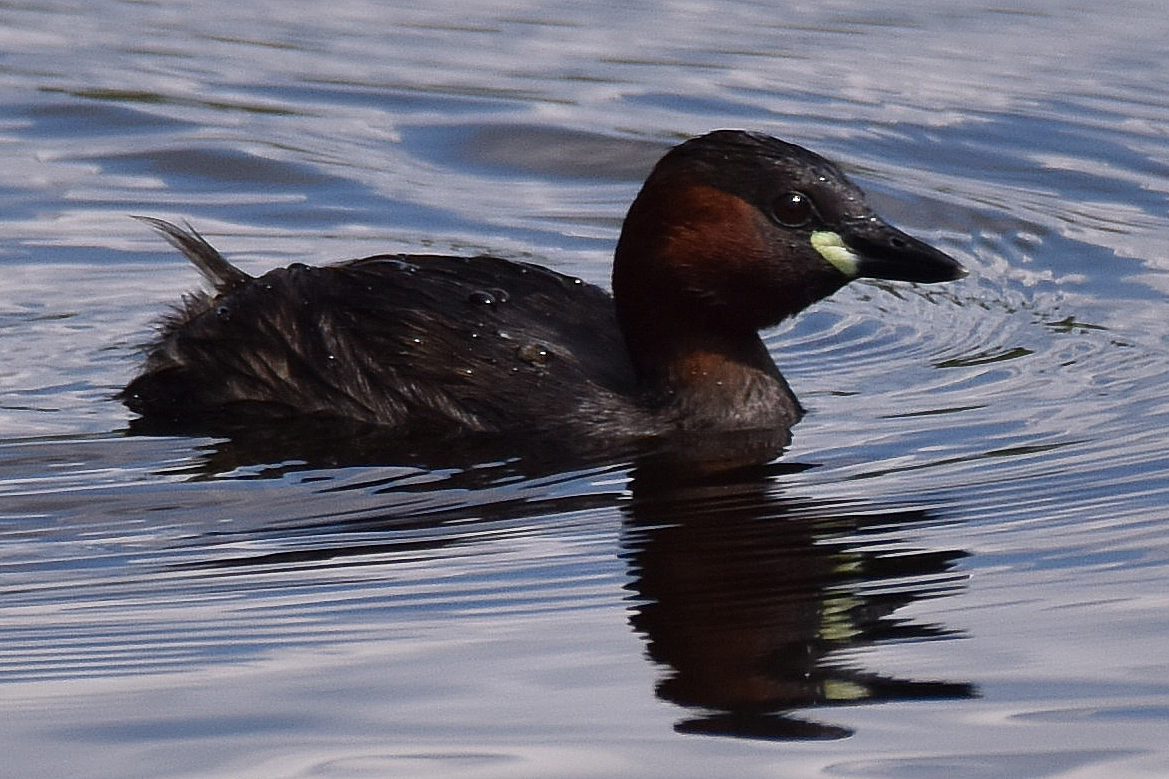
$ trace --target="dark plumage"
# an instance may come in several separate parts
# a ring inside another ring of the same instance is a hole
[[[190,296],[183,310],[166,322],[140,376],[122,393],[128,406],[139,414],[212,424],[229,420],[254,421],[318,414],[389,426],[408,432],[461,428],[472,432],[508,429],[524,418],[531,428],[569,413],[598,396],[620,396],[634,391],[628,361],[617,359],[623,350],[610,296],[593,286],[540,267],[489,257],[382,255],[325,267],[296,265],[271,271],[258,278],[215,276],[216,295]],[[155,219],[150,221],[190,256],[219,256],[196,234]],[[566,351],[554,345],[575,343],[581,347]]]
[[[501,433],[607,440],[742,431],[784,440],[801,410],[757,334],[860,275],[929,282],[959,278],[964,272],[956,261],[885,224],[866,205],[863,195],[833,164],[800,147],[750,132],[717,131],[677,146],[658,163],[629,211],[615,254],[613,294],[542,267],[489,257],[382,255],[319,268],[297,264],[253,278],[232,266],[194,231],[147,218],[211,280],[216,294],[196,294],[164,324],[141,373],[121,394],[127,406],[147,419],[197,429],[228,430],[296,418],[348,420],[378,426],[395,436]]]

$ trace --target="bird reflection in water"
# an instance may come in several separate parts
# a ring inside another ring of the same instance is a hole
[[[659,451],[637,458],[629,501],[616,492],[540,495],[526,489],[563,468],[563,452],[509,459],[469,445],[461,449],[463,463],[440,478],[415,483],[389,476],[384,484],[364,479],[350,485],[324,487],[329,493],[374,489],[386,502],[382,510],[330,520],[334,541],[275,555],[211,560],[195,565],[214,568],[308,562],[392,550],[404,543],[400,533],[454,523],[464,529],[476,521],[533,521],[563,512],[619,506],[625,514],[622,544],[630,573],[631,625],[645,638],[649,657],[663,668],[658,697],[696,712],[675,726],[681,732],[763,739],[830,739],[851,736],[851,729],[792,716],[795,710],[900,700],[963,699],[977,695],[971,683],[894,678],[863,669],[857,649],[891,641],[916,641],[954,637],[953,629],[897,617],[894,612],[915,601],[957,593],[965,577],[954,569],[965,552],[910,549],[896,537],[906,527],[938,521],[924,510],[873,507],[856,503],[796,500],[783,494],[793,472],[807,466],[779,463],[735,466],[733,452],[714,437],[684,457]],[[284,452],[283,464],[248,472],[274,479],[292,470],[337,466],[336,452],[289,446],[285,438],[220,442],[190,475],[198,480],[271,454],[271,447]],[[362,463],[433,463],[434,451],[362,449]],[[385,541],[349,546],[343,541],[350,531],[387,531]],[[407,540],[414,547],[455,543],[454,537]],[[759,441],[759,451],[767,451],[775,441]],[[283,532],[278,522],[267,531]],[[433,491],[431,501],[418,493]]]
[[[898,528],[931,520],[923,510],[851,513],[846,507],[783,499],[777,480],[723,476],[700,484],[678,485],[655,474],[635,479],[623,542],[632,578],[629,589],[636,595],[630,622],[645,638],[649,657],[664,668],[657,690],[658,697],[698,712],[675,726],[681,732],[765,739],[834,739],[853,735],[850,729],[791,716],[798,709],[902,700],[971,698],[977,693],[970,683],[892,678],[860,668],[856,649],[885,642],[953,637],[952,629],[898,618],[893,613],[914,601],[955,593],[964,577],[953,569],[963,552],[908,549],[890,537]]]

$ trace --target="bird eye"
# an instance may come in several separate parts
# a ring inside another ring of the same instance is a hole
[[[784,226],[791,227],[800,227],[809,223],[815,213],[810,199],[800,192],[792,191],[779,196],[773,203],[772,212],[775,219]]]

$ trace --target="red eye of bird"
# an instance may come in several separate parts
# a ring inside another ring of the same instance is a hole
[[[800,227],[805,225],[813,218],[814,210],[810,199],[802,193],[793,191],[782,195],[775,200],[772,207],[773,216],[780,223],[788,227]]]

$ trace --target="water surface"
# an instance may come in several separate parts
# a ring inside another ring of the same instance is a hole
[[[456,19],[441,3],[397,10],[363,2],[169,3],[62,1],[0,6],[0,140],[7,150],[0,174],[0,740],[11,777],[1116,777],[1169,773],[1169,574],[1166,325],[1169,142],[1163,48],[1169,25],[1160,3],[1025,3],[987,9],[940,3],[680,4],[464,3]],[[766,338],[809,413],[784,456],[758,473],[682,487],[622,461],[558,466],[507,458],[447,468],[315,460],[297,453],[254,459],[215,439],[126,436],[129,414],[110,397],[133,373],[153,322],[198,275],[129,214],[188,220],[247,270],[396,251],[481,252],[537,261],[603,285],[620,218],[653,159],[678,139],[720,126],[765,130],[842,162],[890,220],[963,260],[972,276],[946,286],[856,283]]]

